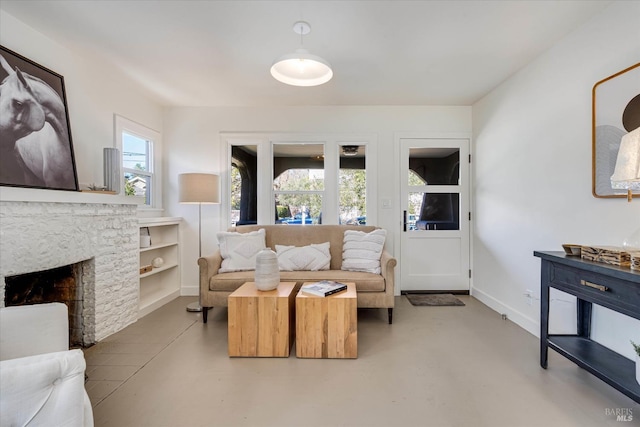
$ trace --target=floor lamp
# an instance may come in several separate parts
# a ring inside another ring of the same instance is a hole
[[[192,204],[198,204],[199,208],[199,257],[202,257],[201,238],[201,210],[202,204],[215,204],[219,203],[219,176],[212,174],[196,173],[179,174],[179,203]],[[198,285],[198,293],[199,297],[198,302],[191,303],[187,307],[187,311],[194,312],[201,312],[202,308],[200,301],[200,291]]]

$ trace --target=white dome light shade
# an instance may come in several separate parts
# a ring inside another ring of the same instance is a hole
[[[299,49],[294,53],[285,55],[279,58],[272,66],[270,71],[272,76],[277,80],[288,85],[299,86],[315,86],[323,84],[329,81],[333,76],[333,72],[329,63],[321,57],[311,54],[306,49]]]

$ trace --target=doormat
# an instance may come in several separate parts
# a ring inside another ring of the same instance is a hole
[[[465,304],[460,300],[452,294],[405,294],[410,303],[414,306],[465,306]]]

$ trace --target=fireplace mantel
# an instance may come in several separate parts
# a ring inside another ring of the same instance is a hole
[[[14,187],[0,187],[0,201],[23,202],[67,203],[87,203],[108,204],[131,205],[140,205],[144,204],[144,197],[136,197],[75,191],[66,191],[37,189]]]

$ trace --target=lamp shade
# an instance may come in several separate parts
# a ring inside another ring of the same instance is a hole
[[[193,203],[212,204],[219,203],[219,176],[212,174],[196,173],[179,174],[179,203]]]
[[[311,54],[306,49],[297,49],[295,53],[287,54],[279,58],[272,66],[270,72],[275,79],[283,83],[296,86],[315,86],[323,84],[329,81],[333,76],[333,72],[329,63],[321,57]]]

